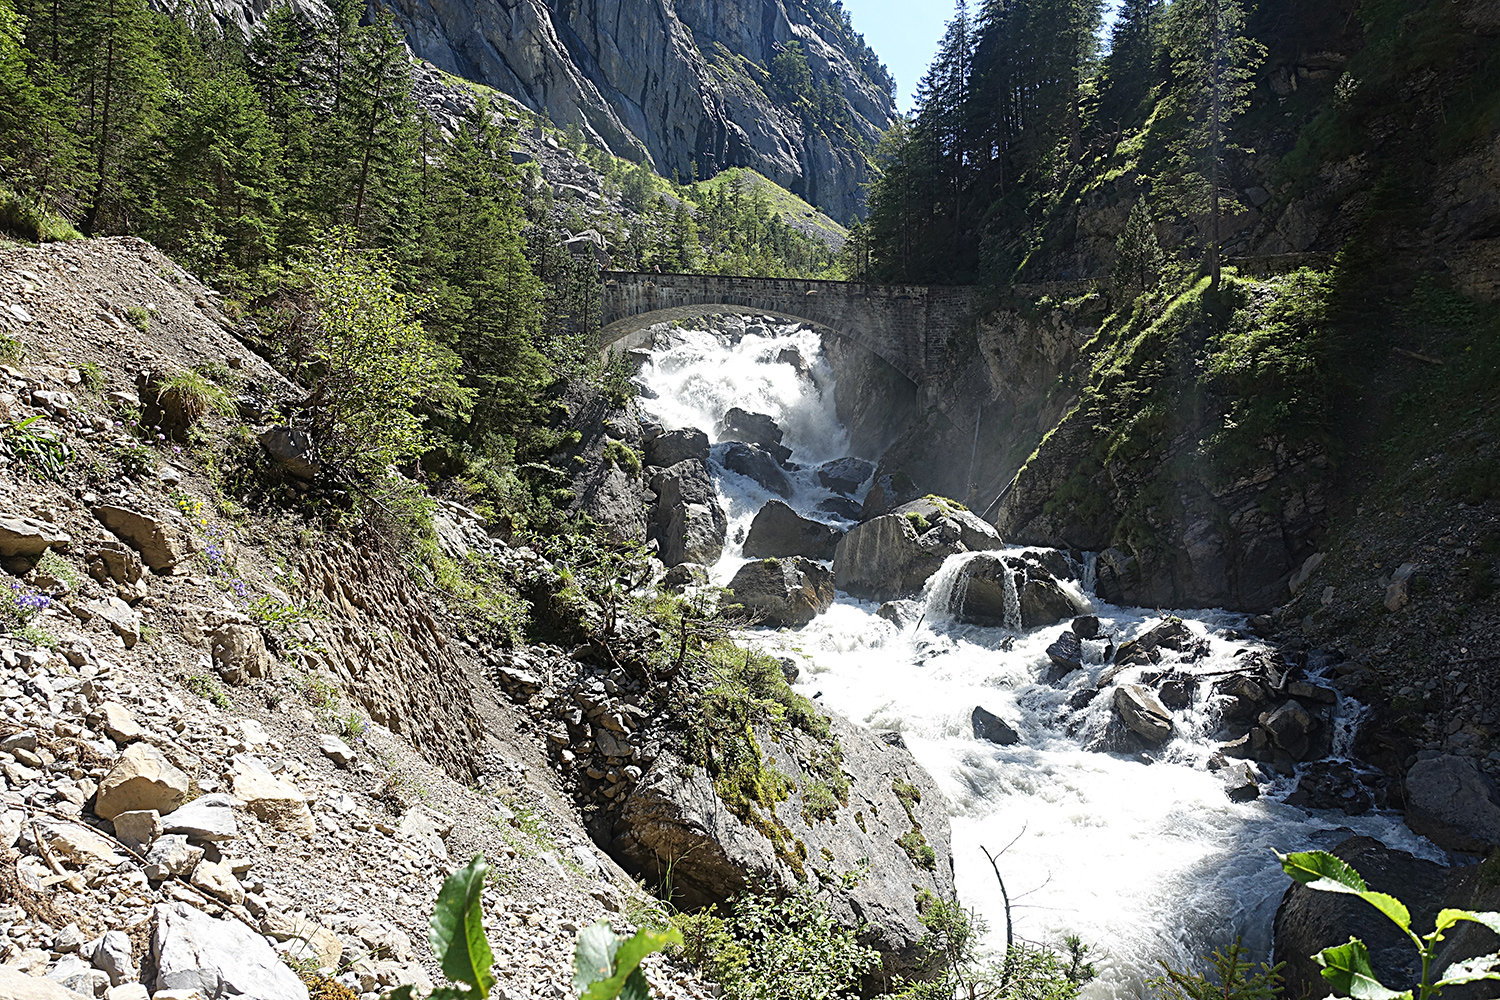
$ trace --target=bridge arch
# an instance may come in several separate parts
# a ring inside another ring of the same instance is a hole
[[[868,350],[916,384],[928,403],[948,415],[938,388],[948,374],[948,349],[960,326],[970,318],[974,303],[974,290],[961,287],[898,285],[712,275],[602,271],[602,322],[598,345],[603,349],[659,323],[727,312],[749,313],[808,323]]]

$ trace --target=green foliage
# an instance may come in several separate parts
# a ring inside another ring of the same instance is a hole
[[[1138,295],[1154,290],[1161,280],[1165,259],[1156,235],[1154,222],[1146,198],[1141,196],[1132,207],[1125,227],[1116,243],[1116,262],[1111,278],[1113,299],[1118,305],[1128,303]]]
[[[632,475],[638,474],[642,467],[642,458],[639,452],[622,442],[611,439],[605,443],[603,455],[604,462],[611,467],[618,468]]]
[[[58,242],[83,238],[80,234],[66,219],[43,203],[16,193],[4,184],[0,184],[0,232],[20,239],[39,243]]]
[[[1346,944],[1330,947],[1313,956],[1322,967],[1322,975],[1339,996],[1354,997],[1360,1000],[1430,1000],[1446,986],[1489,980],[1500,980],[1500,953],[1494,953],[1452,964],[1435,980],[1432,966],[1445,933],[1464,922],[1476,923],[1500,934],[1500,913],[1445,909],[1437,915],[1435,930],[1421,937],[1413,928],[1409,909],[1393,896],[1370,890],[1358,872],[1340,858],[1322,851],[1277,855],[1286,873],[1295,881],[1311,889],[1356,896],[1373,906],[1406,934],[1418,952],[1422,967],[1420,980],[1404,991],[1390,989],[1376,980],[1365,943],[1354,937]]]
[[[42,418],[38,415],[9,423],[0,429],[0,443],[22,473],[29,477],[60,482],[73,456],[72,450],[58,435],[43,428],[31,429]]]
[[[489,869],[482,856],[476,855],[470,864],[446,878],[435,902],[430,924],[429,941],[444,975],[454,982],[464,984],[483,996],[494,986],[495,979],[491,972],[493,956],[483,928],[482,892]]]
[[[830,912],[818,885],[805,884],[784,895],[768,891],[748,892],[734,899],[729,917],[719,917],[716,910],[674,917],[674,922],[683,932],[684,956],[735,1000],[835,1000],[859,996],[860,977],[879,966],[879,953],[858,943],[860,928],[842,927]],[[853,876],[845,876],[845,884],[858,880]]]
[[[172,406],[185,417],[189,425],[197,424],[208,414],[231,419],[237,415],[237,410],[233,399],[225,389],[195,370],[189,369],[174,373],[162,382],[157,391],[157,402],[165,406]]]
[[[228,709],[231,703],[224,691],[214,679],[206,675],[192,675],[185,680],[184,686],[190,691],[221,709]]]
[[[1272,967],[1261,963],[1258,970],[1238,939],[1225,950],[1215,950],[1209,960],[1214,975],[1212,980],[1203,974],[1176,970],[1163,962],[1164,975],[1148,982],[1164,1000],[1276,1000],[1280,995],[1280,965]]]
[[[684,944],[682,934],[675,928],[659,931],[644,928],[629,938],[617,936],[607,922],[601,921],[580,931],[576,942],[574,987],[580,990],[580,1000],[649,1000],[649,987],[639,965],[647,955]]]
[[[917,866],[931,871],[936,869],[936,853],[920,829],[914,828],[897,838],[897,843],[913,862]]]
[[[146,308],[133,304],[125,309],[126,319],[142,333],[148,333],[152,314]]]
[[[321,610],[309,602],[289,602],[270,594],[266,594],[252,600],[245,608],[246,613],[258,626],[267,631],[282,648],[290,651],[302,648],[311,648],[300,635],[301,627],[323,617]]]
[[[920,511],[910,511],[905,516],[906,519],[914,529],[918,535],[924,534],[931,528],[931,524]]]

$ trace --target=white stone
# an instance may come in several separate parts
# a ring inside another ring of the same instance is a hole
[[[182,902],[157,905],[153,911],[152,949],[157,961],[156,990],[198,990],[209,1000],[308,1000],[307,988],[263,939],[236,920],[217,920]]]
[[[195,841],[228,841],[238,836],[237,822],[233,813],[234,798],[220,792],[199,797],[162,818],[162,830],[167,833],[182,834]]]

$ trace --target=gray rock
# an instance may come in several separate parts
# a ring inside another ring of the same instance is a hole
[[[1046,653],[1053,666],[1048,676],[1056,679],[1081,668],[1083,654],[1081,641],[1077,634],[1070,630],[1065,630],[1059,634],[1058,638],[1046,648]]]
[[[141,616],[125,602],[116,596],[111,596],[101,601],[97,600],[88,603],[88,612],[101,620],[121,639],[126,649],[131,649],[139,642],[141,635]]]
[[[852,496],[871,477],[875,469],[874,464],[864,460],[852,457],[839,459],[821,465],[816,470],[819,482],[826,488],[844,496]]]
[[[92,989],[86,994],[75,992],[50,979],[34,977],[10,966],[0,965],[0,998],[7,1000],[90,1000],[93,996]],[[44,967],[47,959],[46,952],[38,952]]]
[[[1081,640],[1092,640],[1098,637],[1100,633],[1101,625],[1099,618],[1093,615],[1084,615],[1074,619],[1071,626],[1072,630]]]
[[[165,521],[139,511],[116,505],[103,505],[94,509],[93,514],[111,532],[136,549],[147,566],[158,572],[168,571],[193,552],[191,540]]]
[[[65,546],[71,542],[70,536],[50,523],[14,514],[0,514],[0,557],[7,559],[37,559],[50,548]]]
[[[757,445],[737,443],[728,444],[724,451],[722,463],[726,469],[747,477],[771,492],[789,499],[794,491],[783,469],[774,455]]]
[[[323,735],[319,741],[319,746],[322,753],[339,766],[346,768],[352,764],[356,758],[355,752],[343,741],[332,735]]]
[[[316,450],[312,437],[307,432],[282,425],[276,425],[261,433],[259,440],[267,455],[290,475],[300,480],[311,481],[319,474],[320,467],[316,460]]]
[[[1297,760],[1305,759],[1311,748],[1311,735],[1317,724],[1311,715],[1295,700],[1290,700],[1272,711],[1262,714],[1260,724],[1269,734],[1276,745]]]
[[[857,521],[861,518],[862,508],[860,504],[847,497],[835,497],[820,502],[817,506],[816,510],[834,515],[847,521]]]
[[[125,982],[134,981],[138,974],[132,958],[132,946],[129,938],[123,931],[113,930],[108,932],[95,942],[91,950],[93,966],[108,975],[110,986],[118,986]]]
[[[728,410],[720,422],[717,431],[720,440],[738,442],[759,447],[771,455],[779,463],[784,463],[790,458],[791,450],[782,444],[783,433],[773,418],[765,414],[749,412],[737,406]]]
[[[1166,742],[1172,735],[1173,728],[1170,714],[1153,693],[1137,685],[1119,685],[1115,690],[1114,706],[1119,717],[1126,727],[1150,742],[1158,744]]]
[[[175,810],[162,818],[162,829],[164,833],[182,835],[193,841],[222,842],[238,837],[237,821],[234,812],[234,800],[229,794],[213,793],[198,798]]]
[[[1418,761],[1409,771],[1406,778],[1406,821],[1411,828],[1449,850],[1482,854],[1500,843],[1500,788],[1468,759],[1445,754],[1429,760]]]
[[[705,462],[709,459],[710,445],[707,434],[696,427],[678,430],[665,431],[645,442],[644,450],[648,465],[667,468],[689,459]]]
[[[1005,556],[989,553],[980,555],[966,562],[962,569],[959,582],[954,586],[949,611],[956,619],[972,624],[1017,627],[1027,630],[1044,627],[1072,617],[1088,609],[1085,603],[1061,587],[1047,567],[1030,551],[1019,556]]]
[[[925,608],[921,603],[911,600],[899,600],[884,602],[876,612],[877,616],[895,625],[903,630],[920,622],[925,614]]]
[[[1161,650],[1169,650],[1181,654],[1181,658],[1188,661],[1195,660],[1208,653],[1208,643],[1198,638],[1182,620],[1174,617],[1169,617],[1135,639],[1122,644],[1116,651],[1115,662],[1122,665],[1146,665],[1160,662],[1162,658]]]
[[[184,877],[190,875],[204,856],[204,849],[189,845],[186,835],[163,835],[155,842],[147,855],[145,872],[150,879],[157,881],[173,877]]]
[[[25,814],[19,809],[7,808],[0,809],[0,850],[7,850],[16,844],[24,825]]]
[[[209,1000],[308,1000],[308,990],[260,935],[253,933],[237,920],[217,920],[183,903],[158,904],[153,910],[152,951],[157,967],[155,990],[199,990]]]
[[[129,849],[140,855],[146,854],[154,842],[164,832],[160,814],[155,810],[137,810],[118,814],[113,821],[114,830],[116,838]]]
[[[770,625],[802,627],[831,606],[835,598],[833,573],[801,556],[778,560],[770,559],[748,563],[738,571],[728,587],[735,601]]]
[[[703,461],[693,458],[678,463],[654,475],[650,484],[658,499],[653,517],[654,533],[659,542],[661,558],[666,565],[673,566],[686,562],[710,565],[717,561],[722,552],[728,521],[719,504],[713,482]]]
[[[886,514],[852,528],[839,542],[834,553],[834,569],[837,588],[859,598],[887,601],[917,593],[948,556],[969,550],[963,545],[961,531],[955,523],[946,526],[897,514]]]
[[[215,668],[226,683],[237,685],[256,679],[263,679],[270,676],[270,656],[260,629],[253,624],[228,622],[216,629],[209,637],[211,657]]]
[[[64,955],[48,972],[45,978],[66,989],[90,997],[94,996],[94,970],[82,959],[75,955]]]
[[[795,556],[799,555],[816,560],[831,560],[842,532],[837,529],[801,516],[785,503],[773,500],[765,504],[756,515],[743,544],[743,555],[752,558]]]
[[[706,567],[696,563],[681,563],[670,568],[663,577],[662,586],[675,592],[680,592],[691,586],[702,586],[708,584],[710,577]]]
[[[852,780],[847,805],[839,805],[830,819],[806,816],[802,785],[776,807],[776,816],[794,839],[805,843],[809,858],[834,871],[852,870],[862,858],[869,861],[869,874],[853,889],[833,884],[827,891],[833,917],[846,925],[864,923],[863,942],[883,953],[891,973],[912,972],[920,960],[919,942],[924,932],[915,904],[920,889],[951,899],[949,828],[946,807],[934,783],[906,751],[835,715],[829,721],[844,753],[843,768]],[[672,858],[672,877],[685,909],[720,902],[754,883],[791,888],[800,877],[762,832],[728,811],[701,767],[689,766],[668,752],[659,757],[626,799],[609,853],[651,883],[664,877]],[[771,767],[796,774],[792,752],[765,733],[757,735]],[[895,842],[901,837],[931,847],[930,866]]]
[[[1004,746],[1020,743],[1020,735],[1011,727],[997,716],[982,707],[977,706],[971,714],[971,722],[975,738]]]

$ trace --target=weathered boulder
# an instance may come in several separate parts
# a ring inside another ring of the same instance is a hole
[[[676,430],[664,431],[658,435],[645,441],[644,450],[647,463],[652,466],[668,468],[688,459],[706,463],[709,457],[710,445],[707,434],[696,427]]]
[[[810,560],[798,556],[784,559],[768,559],[747,563],[738,571],[728,587],[735,601],[770,625],[798,627],[808,623],[831,606],[835,598],[833,574]]]
[[[126,750],[100,783],[93,811],[103,819],[112,820],[122,812],[154,810],[162,814],[169,813],[183,803],[191,787],[191,779],[154,746],[144,743],[135,743]]]
[[[1084,615],[1074,619],[1071,626],[1073,633],[1083,640],[1093,640],[1099,636],[1101,629],[1101,624],[1099,618],[1093,615]]]
[[[773,454],[757,445],[738,443],[731,443],[725,448],[722,463],[726,469],[751,479],[769,491],[785,498],[791,498],[793,489],[781,465]]]
[[[205,854],[204,849],[189,844],[185,836],[179,834],[161,835],[153,844],[146,856],[145,874],[151,880],[163,880],[174,877],[186,877],[194,870]]]
[[[1077,634],[1070,630],[1065,630],[1059,634],[1056,640],[1048,646],[1045,652],[1052,664],[1050,675],[1053,679],[1062,677],[1081,668],[1083,656],[1082,643]]]
[[[831,491],[846,496],[856,493],[861,485],[870,478],[875,468],[874,464],[858,458],[847,457],[828,462],[817,467],[816,471],[820,484]]]
[[[256,679],[263,679],[270,676],[270,658],[263,635],[257,626],[245,623],[227,622],[214,631],[209,637],[210,651],[214,667],[226,683],[237,685]]]
[[[252,932],[237,920],[219,920],[183,903],[158,904],[153,910],[152,953],[157,968],[155,990],[197,990],[210,1000],[308,1000],[308,989],[261,936]]]
[[[1324,761],[1309,764],[1300,770],[1295,788],[1285,799],[1286,804],[1309,809],[1339,809],[1347,815],[1363,815],[1374,806],[1373,796],[1351,764],[1346,761]]]
[[[132,649],[140,640],[142,623],[141,616],[124,601],[116,596],[110,596],[102,600],[91,601],[85,606],[88,614],[101,620],[120,638],[126,649]]]
[[[1159,744],[1165,742],[1171,737],[1173,729],[1171,715],[1152,692],[1138,685],[1123,684],[1115,688],[1114,706],[1119,717],[1126,727],[1150,742]]]
[[[211,841],[216,842],[234,839],[238,834],[237,822],[234,814],[234,798],[224,793],[213,793],[197,798],[160,819],[161,830],[165,833],[183,835],[194,841]]]
[[[190,875],[190,884],[204,893],[229,905],[239,905],[244,903],[245,890],[226,865],[205,860],[199,862]]]
[[[878,617],[890,622],[903,630],[916,624],[921,621],[925,613],[925,608],[921,603],[911,600],[899,600],[884,602],[878,609],[876,613]]]
[[[305,431],[295,429],[282,425],[275,425],[259,434],[259,442],[269,458],[288,474],[299,480],[308,481],[314,480],[321,470],[316,460],[316,451],[312,436]]]
[[[708,584],[710,579],[708,570],[705,566],[695,563],[680,563],[668,569],[662,580],[662,586],[675,592],[680,592],[691,586],[702,586]]]
[[[1020,742],[1020,736],[1014,729],[997,716],[982,707],[976,706],[971,715],[971,723],[975,738],[1001,745],[1012,745]]]
[[[1406,779],[1406,821],[1411,828],[1449,850],[1483,854],[1500,843],[1500,792],[1494,781],[1467,759],[1450,754],[1419,761],[1408,771]]]
[[[1161,649],[1178,652],[1183,660],[1193,661],[1207,654],[1209,647],[1206,640],[1199,639],[1185,622],[1175,617],[1169,617],[1135,639],[1122,644],[1116,652],[1115,663],[1127,666],[1136,666],[1159,663],[1162,658]]]
[[[89,714],[89,720],[94,727],[102,731],[117,744],[124,745],[138,741],[145,737],[145,731],[136,721],[133,715],[125,706],[115,702],[106,702]]]
[[[137,854],[144,855],[155,841],[163,832],[160,814],[155,810],[142,810],[120,813],[112,820],[116,838],[127,848]]]
[[[750,412],[738,407],[733,407],[726,412],[717,429],[719,439],[758,446],[774,457],[778,463],[785,463],[791,456],[791,450],[782,444],[783,433],[772,416]]]
[[[661,559],[670,567],[685,562],[708,565],[717,561],[722,552],[727,526],[727,519],[717,500],[713,482],[703,461],[690,457],[652,476],[651,487],[658,497],[653,519],[654,533],[659,543]]]
[[[818,511],[832,514],[847,521],[857,521],[861,518],[862,505],[847,497],[834,497],[820,502],[817,506]]]
[[[1273,710],[1262,714],[1259,720],[1261,726],[1270,736],[1276,747],[1280,748],[1297,760],[1305,760],[1311,748],[1311,736],[1318,723],[1296,700],[1290,700]]]
[[[43,521],[14,514],[0,514],[0,558],[8,562],[26,563],[35,561],[50,548],[67,546],[71,541],[70,536],[53,525]]]
[[[773,500],[765,504],[756,515],[743,544],[743,555],[752,558],[779,557],[800,555],[815,560],[832,559],[838,541],[842,534],[838,529],[801,516],[785,503]]]
[[[851,782],[847,800],[827,820],[808,815],[803,782],[775,810],[775,821],[786,827],[785,843],[801,842],[820,869],[851,871],[867,858],[870,873],[854,888],[830,887],[829,905],[837,921],[865,926],[862,941],[882,952],[889,972],[913,971],[920,959],[919,943],[924,932],[915,903],[922,889],[948,899],[952,890],[948,818],[940,791],[907,750],[833,715],[830,729],[842,748],[844,770]],[[666,753],[659,757],[625,802],[610,848],[611,855],[650,882],[666,877],[669,864],[682,907],[691,908],[721,902],[757,882],[789,888],[798,883],[799,854],[777,849],[762,831],[766,822],[746,823],[724,806],[704,769]],[[802,767],[784,743],[759,733],[767,764],[787,774],[802,774]]]
[[[106,504],[95,508],[93,514],[107,529],[137,550],[148,567],[157,572],[168,572],[193,551],[191,541],[175,528],[160,519],[126,507]]]
[[[87,564],[91,578],[103,583],[109,580],[121,585],[133,585],[143,577],[143,567],[139,555],[126,544],[116,541],[97,542],[88,557]]]
[[[923,500],[865,522],[850,530],[838,543],[833,557],[837,588],[857,597],[885,601],[917,593],[950,554],[1002,548],[1001,540],[990,527],[969,512],[947,501]]]
[[[888,514],[900,507],[921,497],[924,493],[910,477],[901,471],[884,472],[877,470],[861,509],[860,520],[868,520]]]
[[[30,976],[10,966],[0,965],[0,1000],[91,1000],[92,992],[86,997],[50,979]]]
[[[1031,629],[1052,625],[1087,610],[1087,604],[1080,598],[1062,588],[1049,570],[1031,552],[1011,557],[986,552],[971,559],[961,568],[959,580],[954,586],[949,611],[958,620],[973,624]]]
[[[232,789],[234,796],[245,804],[249,811],[274,828],[308,838],[317,830],[305,797],[293,786],[279,779],[256,757],[246,754],[236,754],[232,762]]]

